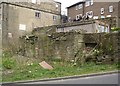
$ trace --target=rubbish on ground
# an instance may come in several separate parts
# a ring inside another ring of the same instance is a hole
[[[43,61],[40,63],[38,64],[45,69],[52,70],[54,68],[46,62],[44,61]]]

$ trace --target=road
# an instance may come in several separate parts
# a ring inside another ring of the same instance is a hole
[[[32,82],[26,83],[22,83],[25,84],[118,84],[118,80],[119,82],[118,77],[120,77],[120,74],[115,73],[113,74],[109,74],[96,76],[84,77],[78,78],[68,79],[60,80],[46,81]]]

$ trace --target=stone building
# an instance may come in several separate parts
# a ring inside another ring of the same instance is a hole
[[[7,45],[12,42],[17,42],[18,38],[23,35],[26,34],[30,33],[34,28],[48,26],[60,24],[61,14],[61,4],[62,3],[51,0],[33,0],[35,1],[28,0],[28,2],[8,2],[10,1],[2,2],[0,4],[0,30],[2,34],[1,36],[2,42],[3,45]]]
[[[70,22],[77,21],[81,20],[81,18],[85,18],[89,17],[89,19],[98,19],[112,17],[116,17],[116,23],[117,21],[116,26],[119,27],[120,27],[120,22],[119,24],[120,20],[120,0],[117,0],[113,1],[115,0],[110,0],[105,2],[104,0],[100,1],[102,0],[84,0],[84,1],[76,3],[68,7],[67,8],[68,18]]]

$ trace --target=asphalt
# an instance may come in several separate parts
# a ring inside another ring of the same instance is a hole
[[[47,81],[38,82],[24,83],[21,84],[118,84],[118,74],[109,74],[107,75],[102,75],[96,76],[84,77],[80,78],[68,79],[64,79],[66,80],[63,79],[61,80]]]

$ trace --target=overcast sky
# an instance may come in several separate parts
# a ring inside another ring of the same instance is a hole
[[[61,2],[62,6],[62,7],[61,11],[62,9],[62,15],[64,10],[66,12],[67,11],[66,7],[67,7],[80,1],[83,1],[81,0],[54,0],[60,2]]]

